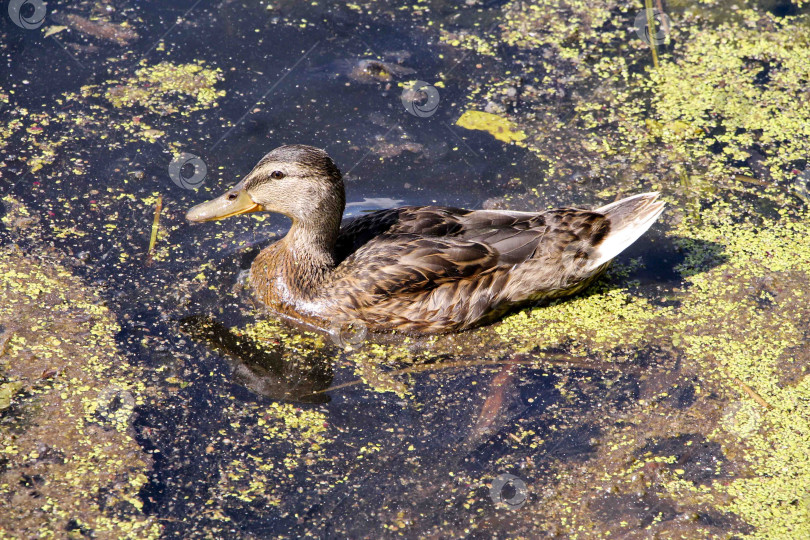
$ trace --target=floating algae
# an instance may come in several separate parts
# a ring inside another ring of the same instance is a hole
[[[160,532],[156,520],[143,514],[140,492],[151,469],[151,459],[135,441],[131,421],[134,406],[141,402],[145,389],[136,372],[118,353],[113,336],[119,329],[112,315],[93,294],[52,255],[31,258],[12,245],[0,247],[0,326],[5,327],[5,340],[0,351],[0,459],[4,463],[0,478],[0,498],[3,518],[0,522],[0,537],[47,537],[57,531],[90,535],[99,538],[156,538]]]
[[[133,75],[119,79],[111,79],[97,85],[86,85],[77,93],[67,92],[56,100],[63,109],[31,111],[23,107],[15,106],[8,115],[10,119],[0,124],[0,151],[7,150],[12,142],[15,147],[15,158],[34,174],[52,165],[60,159],[70,158],[71,167],[56,172],[55,176],[71,173],[77,175],[84,174],[85,166],[73,147],[66,151],[63,146],[76,142],[78,133],[115,149],[121,141],[111,141],[111,135],[118,133],[129,135],[124,140],[153,143],[166,136],[166,132],[153,126],[163,117],[172,115],[185,116],[215,107],[225,92],[214,87],[222,78],[221,70],[206,67],[200,62],[177,64],[165,61],[154,65],[143,65]],[[0,102],[14,102],[14,96],[0,92]],[[64,107],[81,107],[81,114],[67,114]],[[103,106],[92,102],[103,97],[107,103]],[[179,144],[168,140],[167,145],[174,150]],[[0,176],[5,172],[0,167]]]
[[[542,515],[534,525],[578,538],[658,534],[670,537],[722,537],[731,531],[753,538],[803,538],[810,535],[808,500],[810,443],[807,340],[810,315],[806,294],[810,284],[810,215],[788,185],[806,166],[810,120],[801,92],[809,73],[807,16],[779,18],[759,10],[742,10],[729,20],[712,26],[698,10],[671,28],[674,46],[662,54],[659,70],[633,69],[650,58],[646,49],[608,56],[603,48],[627,46],[621,30],[628,4],[616,1],[595,6],[550,0],[530,5],[514,1],[505,7],[505,21],[487,34],[476,28],[476,40],[462,39],[454,44],[506,63],[513,53],[522,67],[521,109],[510,112],[507,117],[528,135],[525,144],[547,164],[545,183],[573,178],[582,169],[603,198],[651,186],[672,193],[664,220],[672,227],[669,236],[680,250],[682,286],[650,294],[608,278],[578,298],[511,315],[492,328],[508,346],[532,355],[556,351],[599,358],[627,369],[645,361],[634,404],[602,418],[580,409],[577,420],[601,426],[594,457],[580,466],[560,462],[553,477],[553,495],[533,508]],[[492,107],[507,85],[502,72],[475,86],[469,97],[471,107]],[[609,405],[616,383],[604,381],[602,402]],[[555,97],[570,100],[571,114],[561,115]],[[576,397],[574,383],[559,388]],[[706,477],[689,468],[706,466]],[[515,48],[491,47],[504,42]],[[753,181],[740,184],[739,174]]]
[[[216,106],[218,99],[225,95],[225,91],[213,89],[213,85],[222,79],[221,70],[207,68],[201,63],[177,64],[164,61],[152,66],[146,66],[137,70],[133,76],[108,87],[103,94],[114,107],[141,108],[148,112],[165,115],[177,112],[189,113]],[[85,92],[89,91],[91,87],[85,87]]]
[[[498,140],[505,142],[521,141],[527,137],[517,126],[514,122],[495,114],[484,112],[471,110],[466,112],[457,120],[456,124],[467,129],[474,130],[482,130],[488,132]]]

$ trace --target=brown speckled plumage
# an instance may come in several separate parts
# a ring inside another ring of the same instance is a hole
[[[325,327],[360,319],[372,330],[436,333],[461,330],[491,321],[518,305],[566,296],[583,289],[601,273],[613,257],[639,237],[656,220],[663,208],[655,193],[634,196],[595,210],[560,208],[539,213],[462,209],[432,206],[390,209],[362,215],[339,226],[344,204],[343,185],[336,168],[322,150],[300,145],[282,147],[268,154],[235,189],[222,196],[233,198],[246,184],[249,197],[259,208],[287,214],[294,222],[286,237],[262,251],[251,266],[250,284],[257,297],[272,310]],[[213,219],[222,217],[194,209],[188,214],[191,220]],[[271,180],[272,171],[283,173],[286,182]]]

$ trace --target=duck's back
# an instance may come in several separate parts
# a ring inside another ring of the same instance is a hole
[[[336,248],[337,266],[324,293],[329,295],[335,310],[334,317],[360,318],[373,329],[397,329],[402,331],[443,332],[464,329],[494,319],[516,305],[571,294],[588,285],[617,253],[617,238],[626,247],[645,231],[660,214],[663,203],[654,203],[658,194],[643,194],[594,210],[564,208],[538,213],[463,209],[433,206],[400,208],[376,212],[356,218],[343,226]]]

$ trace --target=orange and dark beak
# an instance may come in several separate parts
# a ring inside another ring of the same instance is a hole
[[[200,204],[192,208],[187,212],[186,217],[189,221],[198,222],[217,220],[237,215],[253,212],[260,211],[264,209],[260,204],[254,202],[250,196],[244,189],[244,181],[217,198]]]

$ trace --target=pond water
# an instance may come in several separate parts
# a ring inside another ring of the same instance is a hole
[[[13,499],[8,489],[2,506],[18,504],[70,534],[104,537],[102,522],[153,524],[149,534],[170,537],[550,537],[705,538],[766,532],[735,482],[771,474],[755,457],[766,428],[806,408],[806,310],[789,295],[807,284],[806,267],[770,267],[722,298],[699,297],[748,263],[746,248],[700,231],[701,210],[735,203],[758,224],[807,208],[791,179],[761,173],[771,162],[736,156],[723,163],[751,167],[736,193],[713,183],[712,154],[690,154],[690,166],[665,139],[632,154],[622,141],[630,98],[610,101],[653,69],[653,54],[634,28],[639,6],[609,1],[590,11],[576,3],[437,0],[410,2],[185,1],[47,2],[44,22],[36,27],[38,3],[30,0],[2,20],[2,151],[3,246],[18,245],[28,257],[47,252],[100,295],[116,324],[115,345],[128,374],[88,394],[106,414],[127,413],[123,429],[144,457],[143,480],[125,497],[106,496],[109,486],[77,502],[52,515],[41,498]],[[244,273],[260,249],[284,235],[289,223],[283,216],[254,214],[196,226],[185,222],[185,211],[235,185],[268,150],[292,142],[324,147],[344,173],[349,215],[397,205],[435,204],[471,208],[539,209],[564,205],[594,207],[631,193],[661,188],[674,210],[626,252],[592,289],[542,315],[543,307],[475,331],[439,337],[369,335],[357,340],[291,326],[260,311],[243,287]],[[767,358],[779,364],[783,379],[762,386],[715,349],[767,347],[743,341],[754,329],[784,346]],[[709,4],[700,10],[672,5],[673,35],[658,43],[655,63],[688,57],[676,44],[675,22],[695,32],[737,23]],[[810,505],[798,486],[784,499],[786,537],[798,538]],[[653,118],[643,129],[674,132],[691,130],[689,119],[666,122],[648,97],[631,112]],[[414,81],[426,81],[435,91],[433,109],[413,115],[402,98]],[[721,335],[721,321],[699,307],[744,304],[738,328]],[[749,6],[765,18],[801,17],[807,8],[785,3]],[[26,430],[26,412],[0,403],[4,430]],[[485,129],[466,129],[459,120],[466,111],[487,111]],[[777,248],[806,255],[807,234],[796,227],[796,238]],[[766,419],[782,392],[790,392],[796,407]],[[789,443],[799,455],[808,442],[804,424],[794,424],[799,435]],[[36,530],[13,524],[0,514],[0,527],[22,536]],[[31,392],[10,397],[33,407],[47,398]],[[585,139],[619,147],[613,153],[571,142]],[[622,63],[617,79],[598,76],[603,62],[605,72]],[[719,279],[705,286],[687,279],[697,274]],[[15,381],[11,367],[0,369],[4,385]],[[791,478],[799,487],[808,471],[797,467]],[[804,168],[806,157],[787,162],[782,169]],[[34,466],[8,458],[0,468]],[[4,327],[26,325],[9,314]],[[581,58],[563,55],[580,45]],[[779,154],[762,146],[759,157]]]

